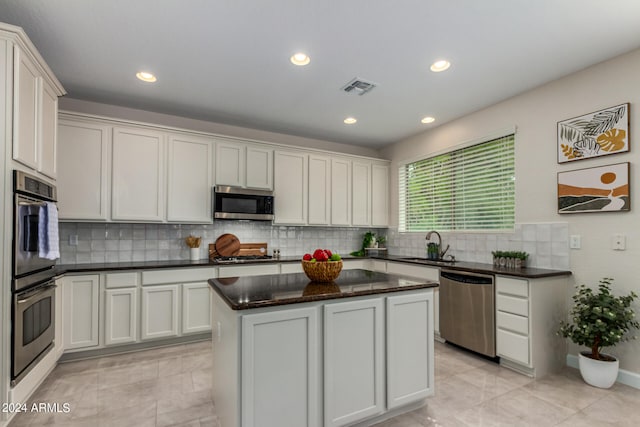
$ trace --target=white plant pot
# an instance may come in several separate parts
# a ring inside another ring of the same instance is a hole
[[[584,356],[583,353],[591,354],[589,352],[580,352],[579,357],[579,367],[583,380],[590,385],[601,388],[611,388],[616,381],[618,374],[619,366],[619,362],[617,358],[613,361],[605,361],[597,360]]]
[[[196,261],[200,259],[200,249],[198,248],[190,248],[190,260],[192,261]]]

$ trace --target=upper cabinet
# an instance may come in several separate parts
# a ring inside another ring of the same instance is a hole
[[[240,143],[240,142],[220,140],[216,142],[216,162],[215,185],[222,185],[247,188],[273,190],[273,150],[267,146],[261,147],[256,145]]]
[[[0,82],[3,86],[3,98],[6,102],[5,123],[9,130],[2,135],[3,146],[8,143],[12,149],[11,159],[35,173],[56,180],[56,136],[58,97],[64,94],[64,90],[24,32],[18,27],[0,23],[0,67],[6,73],[0,73],[0,77],[5,82]]]
[[[331,216],[331,225],[347,226],[351,225],[351,160],[344,158],[332,158],[331,161]]]
[[[352,164],[352,225],[357,226],[371,226],[371,162],[363,161],[354,161]]]
[[[373,163],[371,171],[371,225],[375,227],[387,227],[389,224],[389,166],[385,164],[379,164]]]
[[[309,187],[308,208],[308,225],[329,225],[330,221],[331,192],[331,160],[329,157],[312,154],[309,157],[309,172],[308,183]]]
[[[309,155],[301,152],[290,151],[276,151],[275,155],[274,182],[274,212],[275,218],[274,222],[280,224],[295,224],[302,225],[307,224],[308,193],[308,167]]]

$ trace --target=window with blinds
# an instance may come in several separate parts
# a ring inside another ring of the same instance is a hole
[[[503,137],[403,165],[399,169],[399,232],[413,232],[435,230],[443,231],[464,230],[510,230],[514,229],[515,213],[515,177],[514,154],[514,134]]]

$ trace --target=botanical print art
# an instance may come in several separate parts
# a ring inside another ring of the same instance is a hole
[[[557,127],[558,137],[558,163],[562,163],[629,151],[629,104],[627,103],[574,118],[559,122]]]
[[[613,211],[630,211],[629,174],[629,162],[605,166],[558,173],[558,209],[560,213],[600,212]]]

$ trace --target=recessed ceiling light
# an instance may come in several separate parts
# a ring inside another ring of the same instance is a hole
[[[421,122],[425,124],[431,123],[435,121],[435,118],[428,116],[421,119]]]
[[[145,82],[156,82],[157,80],[156,76],[151,73],[143,71],[139,71],[141,72],[136,73],[136,77],[140,80],[144,81]]]
[[[438,60],[431,65],[430,69],[434,72],[439,72],[447,70],[450,67],[451,63],[445,60]]]
[[[310,57],[308,56],[304,53],[299,52],[291,56],[290,61],[294,64],[299,66],[303,66],[309,64],[310,62]]]
[[[344,123],[347,124],[355,124],[357,121],[357,119],[353,117],[348,117],[344,119]]]

